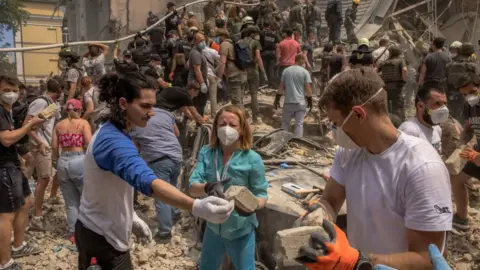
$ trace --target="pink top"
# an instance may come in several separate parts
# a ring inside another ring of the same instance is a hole
[[[74,134],[69,133],[65,134],[60,134],[59,137],[59,143],[60,147],[83,147],[84,143],[84,141],[83,134]]]
[[[282,66],[290,66],[295,64],[295,57],[297,54],[301,52],[301,51],[299,43],[292,38],[291,37],[287,37],[279,43],[280,51],[279,65]]]

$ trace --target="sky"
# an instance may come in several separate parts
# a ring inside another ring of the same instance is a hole
[[[11,48],[12,46],[13,48],[14,43],[13,32],[11,31],[6,31],[4,34],[4,39],[5,37],[4,41],[5,43],[9,43]]]

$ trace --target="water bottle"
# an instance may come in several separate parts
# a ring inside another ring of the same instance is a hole
[[[97,264],[97,260],[96,257],[92,257],[91,259],[90,266],[86,269],[89,270],[101,270],[102,268]]]

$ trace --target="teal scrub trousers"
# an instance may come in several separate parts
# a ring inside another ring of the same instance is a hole
[[[255,270],[255,231],[254,229],[248,234],[232,240],[229,240],[222,237],[214,232],[207,226],[204,234],[201,257],[200,270],[215,270],[219,269],[225,257],[225,252],[229,255],[236,270]]]

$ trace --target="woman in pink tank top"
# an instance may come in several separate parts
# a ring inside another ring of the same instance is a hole
[[[78,209],[80,205],[80,201],[83,184],[83,167],[84,151],[91,139],[92,135],[90,124],[85,120],[80,118],[82,110],[82,105],[80,101],[76,99],[72,99],[67,102],[65,108],[69,116],[56,124],[52,138],[52,159],[56,161],[57,174],[61,190],[65,203],[67,218],[68,236],[73,243],[74,241],[73,233],[78,214]]]

